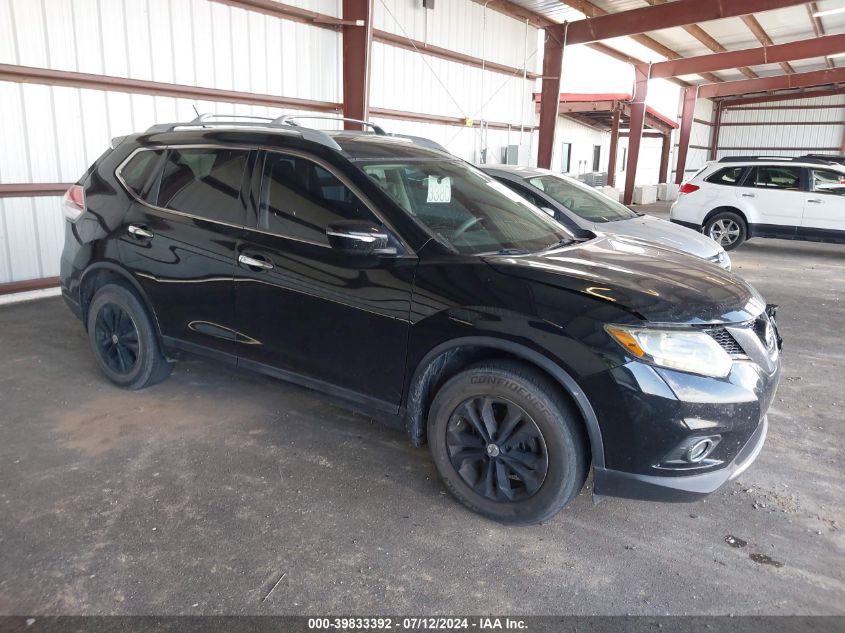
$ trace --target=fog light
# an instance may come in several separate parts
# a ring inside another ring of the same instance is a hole
[[[693,463],[698,463],[704,460],[713,449],[715,444],[712,438],[705,438],[698,441],[689,448],[686,453],[685,456],[686,461]]]

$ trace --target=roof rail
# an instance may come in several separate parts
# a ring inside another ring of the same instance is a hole
[[[387,134],[382,127],[371,122],[352,118],[342,117],[337,117],[325,115],[284,115],[273,120],[273,123],[280,124],[285,124],[300,127],[296,121],[300,119],[330,120],[335,121],[351,122],[370,127],[375,134],[385,136]]]
[[[803,156],[795,157],[773,156],[730,156],[728,157],[723,157],[717,162],[721,163],[744,162],[794,162],[824,164],[829,164],[833,161],[813,157]]]
[[[303,127],[285,120],[288,117],[280,117],[276,118],[248,115],[219,115],[211,113],[203,113],[190,121],[152,125],[144,134],[152,134],[170,132],[180,128],[197,127],[201,128],[216,127],[254,127],[259,126],[285,129],[297,132],[303,139],[313,141],[336,150],[341,150],[340,146],[327,134],[321,130]],[[217,121],[211,120],[219,117],[225,119]]]

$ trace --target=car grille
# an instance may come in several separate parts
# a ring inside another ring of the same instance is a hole
[[[713,328],[705,331],[710,336],[730,355],[745,355],[745,352],[729,332],[724,328]]]

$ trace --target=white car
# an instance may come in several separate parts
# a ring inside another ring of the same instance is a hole
[[[709,162],[681,187],[679,198],[671,207],[670,218],[672,222],[701,231],[728,250],[734,249],[747,239],[754,237],[765,237],[839,243],[845,243],[845,166],[815,158],[727,157],[717,162]]]

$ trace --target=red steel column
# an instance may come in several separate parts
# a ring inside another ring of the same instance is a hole
[[[370,62],[373,30],[372,17],[373,0],[343,0],[342,9],[343,20],[354,22],[343,26],[342,61],[343,91],[343,116],[367,121],[369,113]],[[344,122],[344,129],[360,129],[360,125],[354,123]]]
[[[634,93],[630,102],[628,154],[626,169],[626,179],[623,198],[624,204],[631,204],[632,200],[640,146],[644,124],[646,107],[645,101],[647,97],[649,66],[634,65],[635,72]]]
[[[545,28],[545,38],[539,122],[538,157],[537,163],[539,167],[549,169],[551,165],[554,148],[555,130],[558,115],[563,51],[565,46],[565,25],[555,25]]]
[[[617,161],[618,145],[621,111],[618,105],[614,104],[612,119],[608,166],[608,173],[607,184],[612,187],[615,186],[615,180]]]
[[[722,105],[719,101],[715,106],[713,117],[713,125],[711,135],[711,139],[709,155],[709,160],[716,160],[719,143],[719,139],[721,126],[722,112]]]
[[[684,91],[680,130],[679,137],[677,161],[675,179],[675,183],[680,185],[684,179],[686,161],[690,142],[691,131],[694,119],[694,114],[697,98],[698,86],[688,86]]]
[[[671,132],[666,132],[662,138],[662,144],[661,159],[659,171],[659,183],[663,184],[668,182],[668,168],[670,155],[671,141]]]

